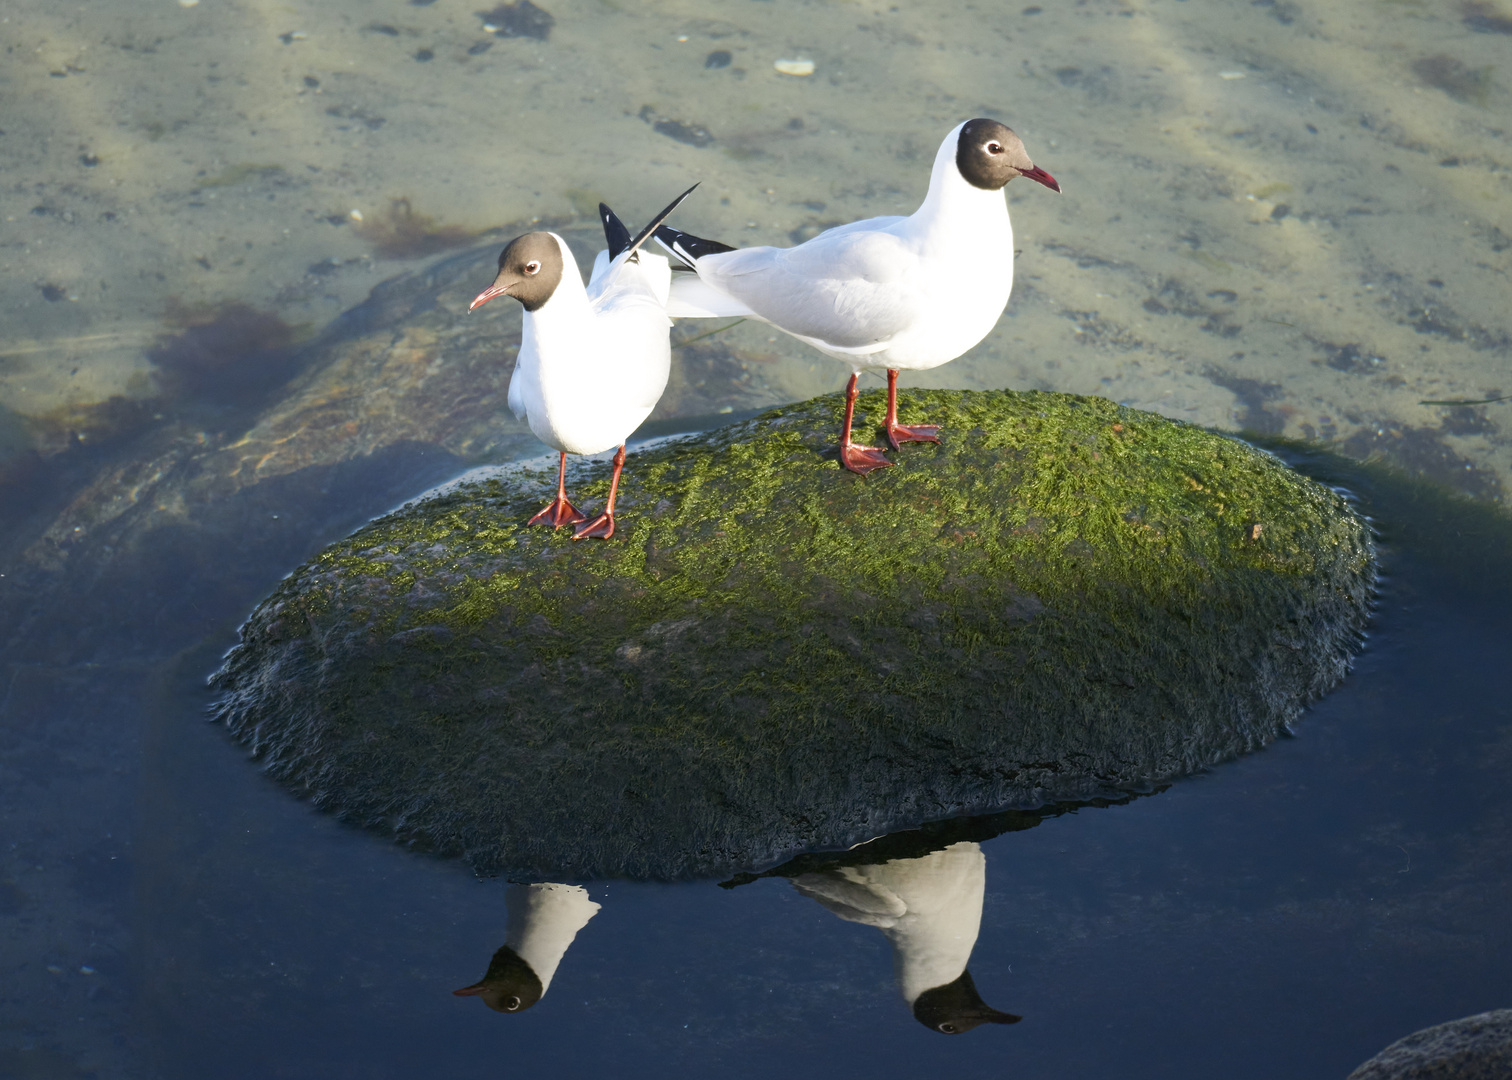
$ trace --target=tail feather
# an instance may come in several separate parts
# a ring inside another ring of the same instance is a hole
[[[672,276],[667,313],[672,318],[697,318],[732,317],[759,318],[750,308],[740,301],[702,281],[695,273],[680,273]]]

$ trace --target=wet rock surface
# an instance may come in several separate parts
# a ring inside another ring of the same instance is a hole
[[[537,453],[540,443],[509,413],[505,399],[519,342],[518,308],[467,314],[467,303],[496,271],[497,251],[507,237],[531,226],[507,226],[498,238],[385,282],[311,341],[290,345],[280,327],[234,307],[208,326],[193,324],[156,348],[173,363],[176,381],[201,396],[157,401],[163,413],[130,436],[74,438],[77,448],[42,460],[28,450],[29,420],[0,411],[0,616],[0,650],[30,661],[104,658],[98,639],[116,634],[119,610],[137,610],[145,623],[180,626],[187,636],[211,631],[208,596],[187,605],[170,584],[198,571],[207,587],[232,597],[245,588],[239,609],[266,589],[266,582],[358,523],[468,467]],[[735,411],[748,414],[771,399],[756,362],[717,335],[677,347],[673,377],[649,423],[684,431],[708,425],[702,418]],[[551,221],[588,266],[603,236],[596,221],[582,228]],[[52,605],[65,605],[96,628],[87,634],[60,634]],[[239,401],[216,398],[233,387]]]
[[[932,391],[903,395],[901,420],[945,424],[943,447],[907,447],[896,467],[863,479],[841,471],[832,449],[842,403],[837,394],[632,454],[620,495],[614,541],[572,543],[569,533],[524,525],[554,489],[555,468],[511,467],[460,484],[375,521],[299,568],[255,611],[217,680],[217,715],[273,774],[326,809],[424,850],[464,857],[477,871],[666,878],[760,868],[804,850],[846,846],[885,832],[955,815],[1137,791],[1265,744],[1344,674],[1367,616],[1375,565],[1368,529],[1341,496],[1238,441],[1097,399],[1038,393]],[[595,508],[607,492],[607,466],[591,461],[568,480],[579,504]],[[862,413],[880,419],[880,395],[862,395]]]

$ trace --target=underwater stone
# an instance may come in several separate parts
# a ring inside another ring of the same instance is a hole
[[[1239,441],[1099,399],[1045,393],[916,391],[900,395],[901,421],[944,424],[944,445],[905,448],[894,467],[864,478],[841,470],[833,450],[844,401],[834,394],[632,453],[618,497],[615,539],[582,542],[525,521],[555,493],[555,460],[465,481],[374,521],[297,569],[254,612],[213,683],[222,693],[214,712],[274,775],[324,808],[423,850],[461,856],[480,873],[668,878],[723,874],[953,816],[1138,791],[1265,745],[1344,675],[1368,617],[1375,561],[1368,528],[1342,496]],[[590,508],[607,496],[608,464],[588,461],[569,474],[569,494]],[[880,391],[859,401],[871,421],[882,418]]]

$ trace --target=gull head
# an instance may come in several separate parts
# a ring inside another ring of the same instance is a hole
[[[963,124],[957,139],[956,164],[961,176],[972,186],[986,190],[999,190],[1016,177],[1022,176],[1035,181],[1058,193],[1061,189],[1057,181],[1047,172],[1033,165],[1020,138],[1009,128],[995,120],[978,118]]]
[[[492,285],[477,296],[469,305],[469,312],[499,295],[509,295],[518,300],[526,311],[536,311],[550,299],[562,279],[564,265],[561,249],[555,237],[547,232],[531,232],[515,238],[502,251],[498,259],[499,271]]]

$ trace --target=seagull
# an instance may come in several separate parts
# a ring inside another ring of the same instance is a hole
[[[496,951],[482,981],[454,991],[454,996],[478,996],[493,1010],[510,1014],[530,1008],[545,994],[567,949],[600,908],[582,887],[553,883],[511,886],[506,893],[508,916],[505,945]]]
[[[851,431],[859,372],[869,369],[888,370],[886,436],[895,451],[905,442],[939,442],[937,425],[903,426],[896,421],[896,385],[898,370],[928,370],[954,359],[980,342],[996,323],[1010,296],[1013,274],[1013,236],[1002,188],[1013,178],[1024,176],[1060,193],[1060,185],[1049,173],[1033,165],[1018,135],[996,120],[977,118],[952,128],[937,152],[926,198],[913,215],[872,218],[833,228],[793,248],[759,247],[738,249],[662,226],[656,239],[695,273],[675,275],[668,310],[673,317],[749,317],[767,323],[852,366],[839,457],[844,467],[862,475],[893,464],[879,448],[852,444]]]
[[[844,920],[880,928],[893,947],[897,982],[916,1019],[931,1029],[947,1034],[961,1034],[984,1023],[1015,1024],[1022,1018],[985,1005],[966,967],[979,933],[985,887],[985,856],[976,842],[962,841],[918,858],[896,859],[877,864],[832,867],[791,877],[792,886]]]
[[[538,231],[518,236],[503,249],[495,282],[471,301],[469,312],[501,294],[516,298],[524,308],[522,341],[508,393],[509,408],[542,441],[560,451],[558,496],[529,521],[558,527],[585,522],[572,538],[610,538],[614,531],[614,502],[625,457],[625,440],[649,415],[665,389],[670,370],[669,266],[666,258],[639,248],[694,189],[696,183],[670,204],[635,238],[606,204],[598,205],[608,248],[598,253],[586,289],[568,245],[557,233]],[[566,454],[596,454],[617,445],[610,491],[604,511],[591,521],[568,501],[565,491]]]

